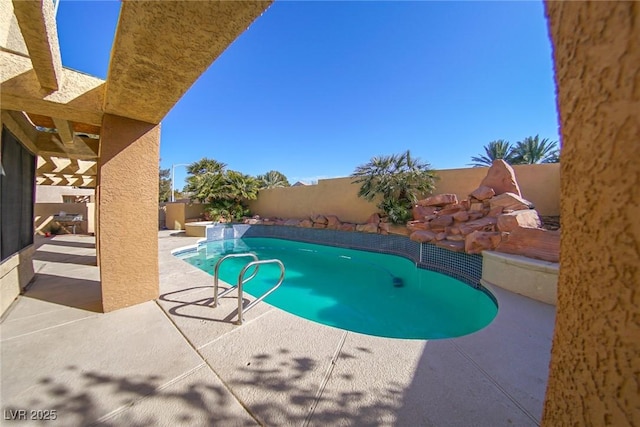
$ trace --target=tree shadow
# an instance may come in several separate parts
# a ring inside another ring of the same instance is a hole
[[[71,381],[50,376],[41,378],[31,387],[34,391],[29,398],[23,400],[18,404],[5,405],[5,411],[27,407],[54,410],[61,425],[101,426],[106,427],[113,426],[200,425],[255,425],[247,419],[243,421],[236,418],[237,411],[229,410],[229,406],[233,404],[233,397],[220,383],[202,378],[191,380],[187,379],[167,385],[161,383],[162,377],[153,375],[141,376],[121,376],[93,371],[85,371],[75,366],[66,366],[63,370],[66,375],[72,375]]]

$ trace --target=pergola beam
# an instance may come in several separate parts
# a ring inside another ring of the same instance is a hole
[[[64,145],[68,147],[73,146],[74,142],[74,132],[73,128],[72,123],[66,120],[54,117],[51,117],[56,127],[57,132],[60,138]]]
[[[105,81],[73,70],[62,68],[63,77],[61,87],[54,91],[43,91],[38,80],[36,73],[29,58],[17,54],[4,51],[0,51],[0,61],[3,67],[0,84],[0,92],[2,96],[2,108],[58,118],[74,122],[85,123],[96,126],[101,126],[103,114],[104,94]]]
[[[44,132],[39,132],[38,137],[36,141],[37,153],[44,157],[62,157],[72,159],[77,159],[92,160],[98,158],[98,154],[99,140],[84,138],[75,136],[73,146],[66,146],[58,139],[56,134]]]
[[[57,90],[62,86],[63,72],[55,18],[54,2],[50,0],[13,0],[14,13],[16,17],[28,51],[32,64],[41,87],[46,89]]]
[[[72,186],[86,188],[96,188],[96,177],[94,176],[63,174],[56,174],[48,173],[36,176],[36,184],[39,185],[62,186]]]
[[[183,95],[218,56],[268,8],[272,1],[132,1],[124,0],[122,5],[108,73],[108,84],[104,108],[106,113],[154,124],[159,123]]]
[[[22,112],[2,110],[1,115],[2,124],[6,126],[9,131],[15,135],[31,153],[38,154],[37,140],[38,138],[38,132],[31,124]]]

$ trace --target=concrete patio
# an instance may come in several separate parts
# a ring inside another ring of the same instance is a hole
[[[0,326],[3,422],[9,424],[10,410],[25,409],[27,421],[14,422],[20,425],[41,424],[31,419],[28,410],[55,410],[58,425],[142,426],[151,425],[278,425],[539,426],[547,378],[556,308],[500,289],[492,289],[500,307],[497,318],[486,328],[474,334],[456,339],[424,341],[387,339],[352,333],[311,322],[262,303],[246,315],[243,327],[232,324],[236,299],[224,298],[220,308],[212,309],[212,277],[169,254],[172,249],[195,243],[196,239],[162,230],[159,234],[160,299],[106,314],[100,313],[100,287],[94,238],[86,236],[57,236],[51,239],[37,238],[38,250],[34,256],[35,280],[5,315]]]

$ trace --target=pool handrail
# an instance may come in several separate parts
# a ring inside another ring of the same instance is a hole
[[[224,256],[218,260],[215,266],[214,271],[214,295],[213,308],[217,307],[219,299],[229,293],[239,285],[237,284],[232,286],[224,291],[218,296],[219,280],[219,269],[222,262],[228,259],[233,258],[250,257],[254,259],[254,262],[258,261],[258,257],[253,253],[233,253]],[[248,281],[255,277],[258,273],[259,265],[256,265],[256,268],[252,275],[245,280]],[[246,270],[246,267],[243,271],[243,274]]]
[[[265,260],[256,260],[248,263],[242,270],[239,275],[237,284],[238,290],[238,320],[235,322],[240,326],[243,322],[243,312],[248,311],[264,299],[278,288],[284,280],[285,272],[284,264],[279,259],[267,259]],[[279,279],[275,286],[274,286],[261,296],[250,303],[247,307],[243,307],[243,285],[254,277],[257,273],[259,266],[267,263],[275,263],[279,265],[281,271]],[[256,270],[249,278],[242,280],[247,270],[255,265]]]

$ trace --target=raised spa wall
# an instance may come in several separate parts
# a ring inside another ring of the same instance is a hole
[[[210,241],[248,237],[268,237],[334,246],[397,255],[410,259],[419,267],[439,272],[455,278],[475,287],[491,288],[497,286],[548,304],[556,304],[558,272],[558,264],[512,255],[486,251],[481,256],[449,251],[431,244],[414,242],[405,236],[391,234],[387,235],[285,226],[269,226],[263,225],[199,223],[194,225],[193,236],[204,237],[203,241]]]

